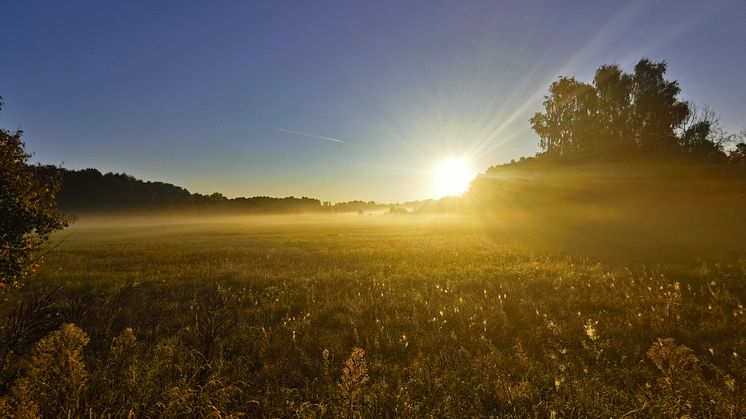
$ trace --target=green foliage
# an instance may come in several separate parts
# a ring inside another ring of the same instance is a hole
[[[15,285],[37,269],[41,262],[44,246],[52,233],[67,226],[70,220],[57,210],[55,196],[60,187],[58,176],[43,174],[39,167],[29,166],[28,161],[29,156],[24,150],[24,145],[21,140],[22,132],[17,130],[15,134],[0,128],[0,288]]]

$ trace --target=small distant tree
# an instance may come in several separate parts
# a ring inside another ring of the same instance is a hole
[[[24,278],[36,270],[41,263],[45,247],[52,233],[67,226],[71,220],[57,210],[55,197],[60,187],[60,179],[56,172],[43,171],[41,166],[27,164],[30,155],[26,153],[22,139],[22,131],[10,132],[0,128],[0,288],[16,285]],[[0,110],[3,101],[0,97]]]

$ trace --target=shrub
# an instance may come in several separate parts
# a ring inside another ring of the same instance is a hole
[[[0,413],[16,412],[17,417],[75,417],[81,410],[81,398],[88,376],[82,357],[82,351],[90,340],[84,331],[73,324],[63,324],[60,328],[40,340],[36,345],[26,367],[24,376],[17,380],[12,388],[9,396],[5,397],[0,405]]]

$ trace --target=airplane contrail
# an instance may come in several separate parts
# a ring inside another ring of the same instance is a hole
[[[310,133],[292,130],[280,128],[277,128],[277,130],[287,133],[315,138],[319,139],[333,142],[338,143],[345,143],[345,141],[338,139],[330,137],[322,136]]]

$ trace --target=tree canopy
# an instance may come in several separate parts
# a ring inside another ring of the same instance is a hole
[[[29,156],[24,149],[21,131],[10,132],[0,128],[0,289],[15,284],[34,271],[40,265],[44,247],[52,233],[69,225],[70,219],[57,210],[55,196],[60,187],[59,178],[53,174],[46,173],[38,166],[28,165]],[[3,105],[0,97],[0,110]]]
[[[604,65],[598,68],[591,84],[581,82],[572,77],[561,77],[551,85],[543,103],[544,111],[535,114],[530,120],[532,127],[539,136],[541,149],[548,155],[558,155],[636,150],[651,152],[682,152],[686,153],[723,156],[721,131],[717,128],[717,120],[709,110],[698,113],[691,103],[679,100],[680,89],[678,82],[665,79],[666,63],[641,59],[631,73],[626,73],[617,65]]]

